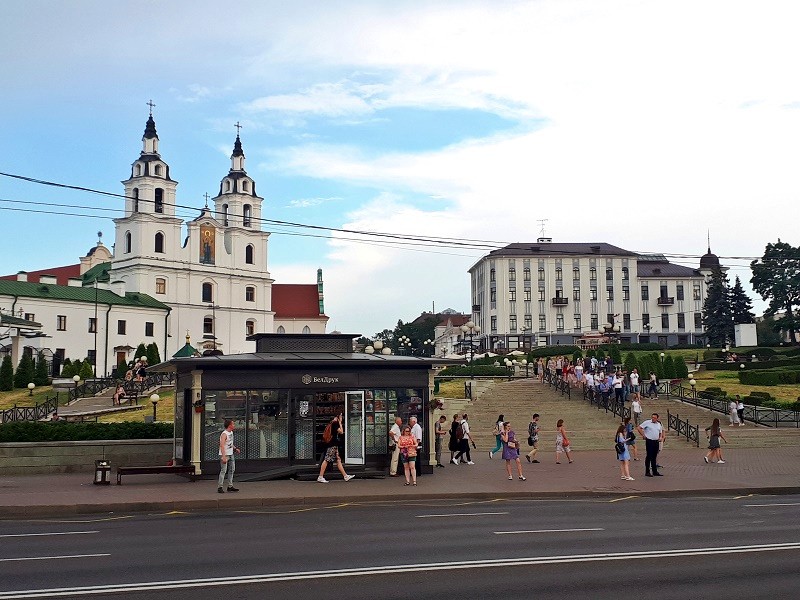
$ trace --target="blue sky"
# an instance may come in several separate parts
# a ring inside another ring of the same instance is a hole
[[[555,241],[604,241],[637,251],[701,255],[710,229],[713,250],[721,256],[760,256],[766,243],[780,238],[797,245],[796,206],[800,129],[800,83],[793,75],[800,44],[793,28],[800,11],[795,2],[708,2],[627,0],[395,2],[238,2],[234,9],[214,2],[33,2],[4,5],[5,34],[0,40],[3,135],[0,171],[115,192],[139,152],[149,99],[153,99],[162,155],[178,182],[178,204],[201,208],[205,192],[213,196],[228,169],[236,122],[240,121],[248,172],[255,178],[266,218],[342,228],[494,241],[499,244],[535,239],[542,218]],[[278,282],[313,282],[317,267],[324,268],[330,329],[370,334],[432,308],[469,310],[467,269],[482,253],[474,250],[413,251],[347,241],[285,235],[280,227],[271,229],[269,270]],[[0,273],[72,264],[95,243],[97,230],[111,243],[118,199],[0,179],[0,198],[95,207],[81,212],[105,218],[48,215],[9,209],[53,209],[1,202]],[[747,282],[746,260],[724,260]]]

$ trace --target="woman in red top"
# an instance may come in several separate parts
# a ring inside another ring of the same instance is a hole
[[[403,429],[398,442],[398,446],[400,450],[400,460],[404,467],[405,479],[405,486],[411,485],[409,475],[415,487],[417,485],[416,478],[416,468],[415,466],[417,454],[417,441],[411,433],[411,428],[406,425]]]

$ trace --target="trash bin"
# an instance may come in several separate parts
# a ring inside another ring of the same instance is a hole
[[[97,485],[105,485],[110,484],[111,463],[107,460],[95,460],[95,471],[93,483]]]

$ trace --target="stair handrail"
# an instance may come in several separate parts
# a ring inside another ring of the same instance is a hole
[[[677,432],[680,437],[682,435],[686,437],[687,441],[694,441],[699,449],[700,442],[699,433],[699,425],[691,425],[688,420],[681,420],[678,413],[672,414],[668,409],[667,414],[667,425],[668,431],[673,430]]]
[[[59,402],[58,393],[53,397],[46,397],[44,402],[37,403],[33,406],[17,406],[16,404],[11,408],[0,411],[0,423],[20,421],[38,421],[43,419],[58,409]]]

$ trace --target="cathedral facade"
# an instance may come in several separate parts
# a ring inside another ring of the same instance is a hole
[[[245,157],[238,132],[234,143],[230,168],[221,180],[212,208],[206,205],[195,219],[186,222],[176,214],[178,182],[172,179],[168,163],[161,157],[155,122],[151,113],[146,123],[141,150],[124,182],[124,216],[115,220],[115,240],[113,254],[100,242],[80,259],[80,264],[0,277],[0,345],[18,363],[21,351],[44,352],[50,358],[93,359],[98,375],[110,372],[119,362],[133,360],[131,353],[139,343],[157,343],[163,359],[171,356],[184,345],[187,334],[199,351],[216,350],[229,355],[254,351],[254,343],[246,338],[257,333],[325,333],[328,318],[324,313],[322,273],[319,269],[314,284],[275,284],[268,271],[268,232],[262,230],[262,198],[256,194],[256,183],[245,170]]]

